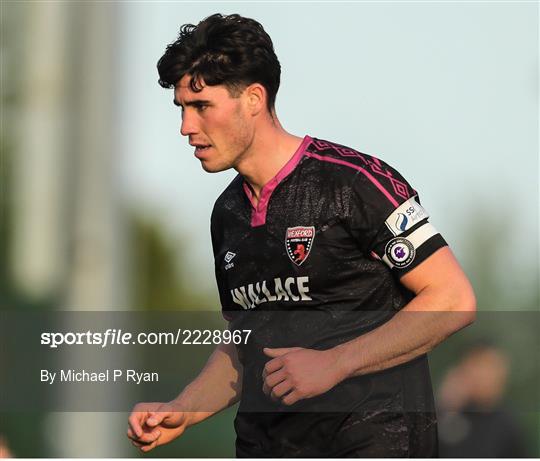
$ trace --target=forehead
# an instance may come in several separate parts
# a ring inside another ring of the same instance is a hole
[[[198,87],[202,87],[202,90],[196,92],[192,90],[190,83],[191,79],[191,75],[184,75],[181,79],[175,86],[174,92],[175,98],[175,102],[182,104],[196,100],[214,100],[218,99],[231,98],[229,91],[224,85],[219,85],[207,86],[202,78],[197,86]]]

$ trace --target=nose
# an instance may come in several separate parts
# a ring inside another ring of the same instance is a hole
[[[194,115],[189,112],[191,111],[185,110],[182,115],[181,132],[182,136],[188,136],[194,134],[198,132],[196,121]]]

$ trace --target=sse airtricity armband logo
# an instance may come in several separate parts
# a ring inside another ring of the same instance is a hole
[[[411,228],[419,222],[429,217],[428,213],[426,211],[417,201],[417,196],[415,196],[406,201],[393,211],[393,213],[386,219],[385,224],[395,237]]]
[[[411,264],[414,259],[416,251],[413,245],[410,241],[405,238],[398,237],[389,241],[386,246],[385,251],[387,257],[394,267],[400,268],[404,268]]]

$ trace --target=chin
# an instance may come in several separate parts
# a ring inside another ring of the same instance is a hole
[[[228,170],[233,166],[229,165],[225,165],[213,164],[211,162],[205,161],[201,161],[201,165],[204,171],[208,172],[209,173],[215,173]]]

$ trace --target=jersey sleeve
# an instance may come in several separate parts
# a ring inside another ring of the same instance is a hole
[[[352,187],[349,223],[351,232],[365,253],[387,265],[398,278],[402,276],[420,264],[439,249],[447,244],[441,235],[429,221],[429,215],[420,203],[419,195],[398,172],[383,162],[378,161],[380,174],[366,172],[357,174]]]
[[[222,314],[225,320],[230,321],[232,320],[231,313],[225,310],[226,290],[222,277],[222,273],[220,269],[220,264],[223,258],[221,249],[222,233],[223,228],[220,223],[220,219],[216,204],[214,207],[211,218],[211,236],[214,259],[214,265],[215,275],[220,301]]]

